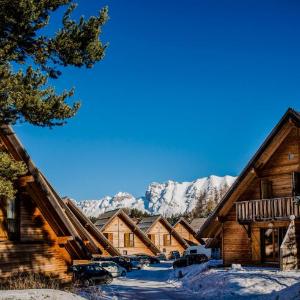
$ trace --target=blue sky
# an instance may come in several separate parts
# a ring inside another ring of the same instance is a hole
[[[300,1],[238,1],[188,0],[184,1],[168,0],[118,0],[81,0],[74,16],[95,14],[100,7],[108,4],[110,11],[110,19],[104,29],[103,40],[109,43],[105,59],[92,69],[64,69],[62,77],[54,83],[58,91],[76,86],[76,99],[82,99],[82,109],[66,126],[53,129],[41,129],[26,125],[17,125],[15,129],[34,161],[50,180],[61,195],[68,195],[79,200],[97,198],[120,191],[126,191],[138,196],[143,195],[149,182],[169,180],[188,181],[211,174],[222,175],[237,175],[288,107],[300,109]],[[59,20],[57,16],[52,19],[52,30]]]

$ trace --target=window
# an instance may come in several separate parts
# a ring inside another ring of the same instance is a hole
[[[300,173],[298,172],[293,172],[292,180],[293,192],[293,196],[300,196]]]
[[[127,250],[123,250],[123,255],[127,255]]]
[[[171,246],[171,235],[169,234],[164,234],[163,237],[163,245],[166,246]]]
[[[148,238],[155,244],[155,234],[148,234]]]
[[[113,233],[104,233],[104,235],[112,244],[113,242]]]
[[[166,248],[163,248],[163,252],[166,253]]]
[[[124,247],[134,247],[134,234],[132,233],[124,233]]]
[[[266,179],[262,179],[264,180],[261,180],[261,199],[268,199],[272,198],[272,181]]]
[[[7,229],[8,239],[13,240],[17,240],[19,237],[19,221],[18,214],[19,216],[18,207],[18,203],[17,198],[7,200],[6,213]]]

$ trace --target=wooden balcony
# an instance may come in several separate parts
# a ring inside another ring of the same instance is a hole
[[[236,213],[237,221],[241,223],[246,223],[258,221],[279,220],[289,220],[290,216],[293,215],[298,219],[300,216],[300,205],[298,201],[296,201],[295,197],[286,197],[284,198],[279,198],[265,199],[236,202]]]

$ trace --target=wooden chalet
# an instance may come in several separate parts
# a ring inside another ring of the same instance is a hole
[[[16,160],[25,162],[28,169],[28,173],[17,181],[15,185],[18,192],[15,199],[8,200],[0,199],[0,278],[7,277],[19,272],[34,272],[51,275],[55,276],[62,280],[69,280],[72,276],[67,272],[69,266],[76,260],[89,259],[91,254],[83,242],[80,235],[68,217],[63,207],[63,203],[60,197],[58,196],[42,174],[35,166],[11,128],[3,125],[0,129],[0,142],[1,150],[6,151]]]
[[[180,236],[191,246],[195,245],[204,244],[204,241],[200,238],[197,235],[197,231],[195,231],[185,218],[181,217],[176,223],[173,227]]]
[[[155,215],[157,216],[146,217],[142,219],[138,224],[139,228],[148,236],[155,245],[159,248],[160,252],[165,253],[168,257],[171,251],[179,251],[180,254],[183,254],[184,250],[189,247],[189,243],[179,234],[165,218],[160,215]]]
[[[117,256],[121,255],[121,254],[96,226],[92,222],[73,202],[71,199],[66,198],[62,200],[64,201],[65,209],[66,213],[76,229],[81,235],[82,239],[89,250],[93,255],[95,257],[100,254],[103,256]]]
[[[115,248],[123,255],[131,255],[141,253],[152,255],[157,255],[160,251],[129,216],[125,213],[123,209],[118,209],[111,211],[107,212],[99,216],[95,224],[99,229]]]
[[[284,270],[299,268],[300,240],[300,209],[299,205],[300,189],[300,114],[293,110],[289,109],[266,139],[211,215],[203,225],[198,233],[199,237],[219,238],[221,242],[222,257],[225,265],[236,263],[247,264],[278,265]]]

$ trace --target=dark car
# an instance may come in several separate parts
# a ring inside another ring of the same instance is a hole
[[[144,268],[145,266],[150,264],[150,261],[147,259],[134,255],[131,255],[127,256],[123,256],[125,260],[126,260],[132,264],[132,268],[137,269],[139,270]]]
[[[190,254],[192,255],[187,255],[178,259],[173,262],[173,267],[174,269],[184,267],[195,264],[200,264],[205,262],[208,261],[208,257],[204,254]]]
[[[134,255],[145,260],[148,260],[150,264],[153,264],[160,263],[160,260],[156,257],[142,253],[138,253],[140,254],[136,254]]]
[[[179,259],[180,258],[180,254],[179,251],[171,251],[169,257],[169,259]]]
[[[131,271],[133,268],[133,266],[131,262],[126,260],[122,257],[118,256],[113,256],[115,257],[101,257],[93,258],[94,261],[112,261],[116,263],[127,270],[127,271]]]
[[[166,255],[164,253],[160,253],[155,257],[159,260],[161,260],[166,261],[167,259]]]
[[[92,264],[74,265],[70,268],[73,273],[73,280],[81,285],[88,286],[98,284],[108,284],[112,282],[113,278],[111,274],[107,271],[99,266],[99,265],[91,263]]]

